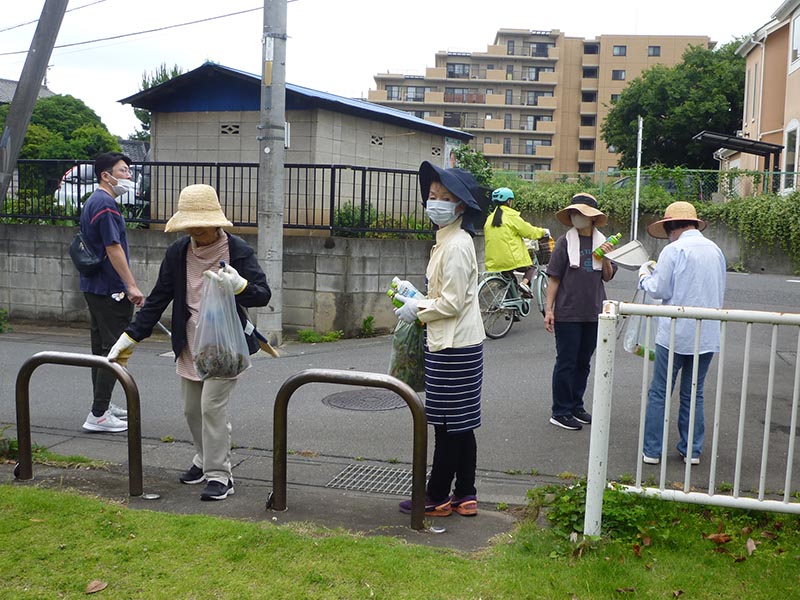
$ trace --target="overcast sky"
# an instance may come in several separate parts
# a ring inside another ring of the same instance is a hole
[[[782,2],[775,0],[755,3],[750,0],[673,0],[669,3],[639,0],[574,1],[472,0],[293,0],[288,3],[287,82],[346,96],[366,98],[368,90],[376,88],[373,76],[380,72],[424,73],[425,67],[434,65],[434,55],[437,50],[485,51],[499,28],[544,30],[559,29],[567,36],[590,38],[604,34],[707,35],[720,44],[751,33],[766,23]],[[118,100],[138,92],[143,72],[151,72],[162,63],[191,71],[207,60],[252,73],[259,73],[262,54],[263,0],[71,0],[55,45],[69,44],[171,26],[251,9],[259,9],[239,15],[117,40],[54,49],[46,82],[52,92],[76,96],[95,110],[112,133],[125,138],[139,125],[130,106],[118,104]],[[0,0],[2,19],[0,26],[0,78],[19,80],[26,54],[7,54],[28,50],[37,23],[14,27],[39,18],[45,0]]]

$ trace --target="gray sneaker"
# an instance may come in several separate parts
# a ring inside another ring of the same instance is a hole
[[[96,417],[90,412],[87,417],[85,422],[82,427],[85,431],[92,432],[110,432],[114,433],[127,431],[128,427],[128,423],[115,417],[108,409],[102,416]]]
[[[113,403],[110,403],[108,410],[113,416],[117,418],[123,420],[127,420],[128,414],[127,410]]]

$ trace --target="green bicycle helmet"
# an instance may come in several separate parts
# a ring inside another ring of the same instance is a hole
[[[501,187],[493,191],[492,196],[492,200],[494,203],[503,204],[509,201],[514,199],[514,192],[509,188],[505,187]]]

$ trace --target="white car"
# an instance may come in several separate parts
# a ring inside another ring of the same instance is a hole
[[[56,204],[61,207],[77,208],[79,199],[85,201],[92,192],[99,187],[94,171],[94,165],[90,164],[80,164],[69,169],[64,175],[55,193]],[[135,205],[134,191],[129,191],[116,199],[124,205]],[[135,182],[135,170],[132,175]]]

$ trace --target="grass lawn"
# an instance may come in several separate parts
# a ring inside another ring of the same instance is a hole
[[[103,588],[96,597],[149,599],[260,598],[514,599],[699,598],[788,599],[800,596],[800,518],[792,516],[706,508],[653,501],[610,492],[604,519],[609,536],[591,541],[570,533],[580,511],[580,496],[570,488],[531,495],[534,506],[546,497],[552,528],[544,529],[523,519],[516,531],[482,553],[468,554],[413,545],[387,537],[363,537],[307,525],[280,526],[193,515],[176,515],[138,510],[76,493],[5,484],[0,486],[0,598],[77,598],[86,596],[88,585]]]

